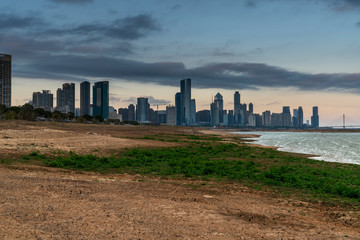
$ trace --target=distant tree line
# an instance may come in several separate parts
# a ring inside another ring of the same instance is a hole
[[[17,106],[7,107],[4,105],[0,104],[0,118],[7,120],[14,120],[39,121],[54,121],[58,122],[63,121],[69,121],[81,123],[87,123],[92,122],[90,123],[123,124],[127,124],[138,125],[139,123],[135,121],[126,121],[122,122],[119,120],[110,120],[112,119],[105,120],[100,114],[94,117],[87,115],[76,117],[73,112],[67,113],[63,113],[57,110],[53,112],[45,110],[41,108],[35,108],[30,104],[25,104],[22,106]]]

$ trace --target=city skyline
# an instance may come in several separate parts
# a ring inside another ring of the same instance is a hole
[[[360,32],[360,3],[356,1],[338,0],[250,1],[175,1],[171,2],[158,0],[142,1],[138,4],[121,3],[117,1],[79,0],[75,1],[55,0],[35,0],[30,3],[16,0],[0,2],[2,13],[0,37],[0,53],[13,55],[12,105],[21,105],[32,99],[31,93],[49,89],[53,94],[61,83],[68,82],[79,84],[84,81],[94,82],[111,81],[110,104],[116,108],[136,104],[136,98],[140,96],[148,97],[150,105],[161,104],[160,110],[169,104],[175,105],[173,94],[178,91],[178,80],[192,77],[192,94],[196,100],[196,110],[209,109],[209,102],[218,91],[224,97],[224,109],[232,109],[234,91],[240,91],[243,103],[253,103],[256,112],[281,112],[282,106],[290,106],[292,110],[302,105],[304,112],[304,121],[310,120],[313,106],[318,106],[321,111],[320,125],[328,125],[344,113],[351,118],[360,120],[359,93],[360,85],[358,65],[360,58],[358,53]],[[76,107],[80,106],[80,88],[76,87]]]

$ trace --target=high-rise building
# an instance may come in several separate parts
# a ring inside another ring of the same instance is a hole
[[[195,99],[191,99],[191,125],[195,125],[196,123],[196,101]]]
[[[248,117],[247,104],[243,103],[245,104],[240,104],[240,126],[246,126],[244,125],[248,124]]]
[[[283,121],[282,123],[283,118],[283,114],[281,113],[272,113],[271,116],[271,126],[276,127],[282,127],[283,125]]]
[[[177,94],[176,92],[175,99],[176,115],[176,124],[177,126],[181,126],[184,121],[184,113],[182,105],[182,96],[180,92],[178,92]]]
[[[220,113],[218,105],[214,102],[213,103],[212,102],[210,106],[211,112],[211,125],[214,126],[218,126],[220,123]]]
[[[228,113],[228,125],[229,127],[233,127],[234,125],[234,110],[229,110]]]
[[[81,116],[86,115],[90,115],[90,83],[87,81],[82,81],[80,85],[80,114]]]
[[[215,96],[214,100],[214,104],[216,104],[216,105],[219,110],[219,123],[223,123],[224,122],[223,117],[223,96],[218,92]]]
[[[42,108],[48,111],[51,111],[53,107],[53,94],[51,94],[50,90],[44,90],[41,92],[34,92],[33,95],[33,100],[32,100],[34,108]]]
[[[137,98],[136,113],[136,121],[140,122],[141,123],[148,123],[149,121],[149,116],[150,106],[148,102],[148,98],[140,97],[141,98]]]
[[[201,110],[196,113],[197,119],[197,123],[200,125],[209,125],[211,120],[211,115],[210,110]]]
[[[192,79],[188,78],[180,81],[181,95],[181,111],[182,111],[181,115],[185,117],[184,118],[183,121],[181,125],[189,126],[191,123],[191,80]]]
[[[298,126],[298,109],[293,109],[292,123],[292,127],[293,127],[297,128]]]
[[[133,104],[130,104],[128,107],[128,120],[130,121],[134,121],[136,120],[135,107]]]
[[[176,126],[176,107],[174,106],[167,106],[166,109],[166,125],[171,126]]]
[[[240,98],[240,94],[237,90],[234,95],[234,124],[235,126],[239,126],[240,124],[240,115],[241,105]]]
[[[101,115],[104,119],[108,119],[109,117],[109,82],[107,81],[102,81],[94,83],[93,90],[93,116]]]
[[[262,113],[262,125],[267,127],[270,126],[271,126],[271,112],[268,110],[266,110],[266,111]]]
[[[311,127],[315,128],[319,128],[319,121],[318,108],[319,107],[315,106],[313,108],[313,114],[311,118]]]
[[[298,108],[298,118],[297,127],[302,128],[303,128],[304,123],[303,116],[303,109],[300,105]]]
[[[282,121],[283,127],[291,127],[291,118],[290,107],[288,106],[284,106],[283,108],[282,117]]]
[[[57,110],[61,111],[62,112],[67,113],[71,112],[75,114],[75,84],[73,83],[65,83],[62,85],[62,89],[60,88],[58,88],[57,93]]]
[[[249,114],[252,114],[253,112],[253,104],[251,103],[249,103]]]
[[[122,121],[126,121],[129,120],[129,109],[127,108],[119,108],[118,110],[118,114],[122,116]]]
[[[11,107],[11,84],[12,80],[11,73],[12,73],[11,66],[12,59],[11,55],[1,54],[0,55],[0,104],[2,104],[6,106],[7,107]]]

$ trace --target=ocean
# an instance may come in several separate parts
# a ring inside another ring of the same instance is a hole
[[[280,151],[292,152],[316,155],[320,157],[310,157],[313,159],[343,163],[360,164],[360,133],[332,133],[310,132],[235,132],[239,134],[251,134],[262,135],[258,138],[251,138],[256,141],[251,143],[253,143],[265,146],[273,146],[278,147]]]

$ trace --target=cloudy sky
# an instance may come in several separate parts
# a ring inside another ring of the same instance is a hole
[[[192,78],[193,96],[197,101],[197,110],[208,109],[212,96],[219,91],[224,97],[224,104],[227,109],[233,109],[233,91],[240,90],[242,103],[253,103],[255,112],[266,111],[281,112],[284,105],[294,108],[303,106],[306,120],[310,118],[312,105],[319,106],[321,125],[338,125],[340,117],[344,112],[354,124],[360,116],[360,0],[181,0],[142,0],[130,1],[108,0],[1,0],[0,5],[0,53],[13,54],[13,104],[23,104],[31,98],[32,92],[48,89],[54,92],[65,82],[77,82],[77,100],[79,96],[79,82],[86,80],[92,82],[105,80],[110,81],[110,104],[116,107],[125,107],[141,96],[148,96],[152,104],[174,104],[174,95],[179,89],[179,80],[188,77]]]

